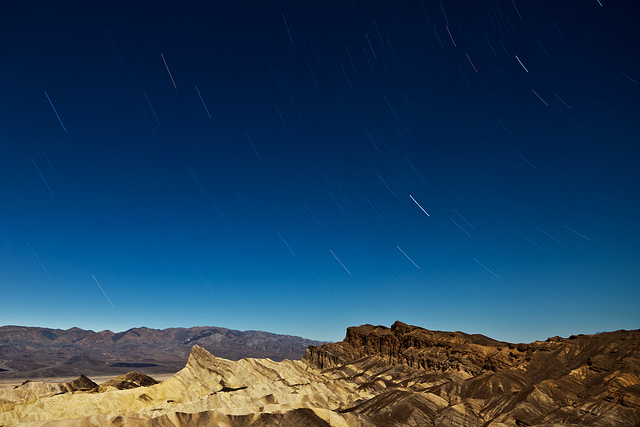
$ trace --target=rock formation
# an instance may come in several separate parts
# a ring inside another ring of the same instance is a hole
[[[186,366],[170,378],[157,384],[143,384],[145,378],[139,373],[118,379],[116,383],[133,382],[136,388],[101,387],[0,403],[0,426],[32,422],[31,426],[173,426],[196,425],[236,426],[504,426],[560,425],[601,426],[640,426],[640,331],[621,331],[564,338],[556,337],[528,344],[509,344],[478,335],[430,331],[396,322],[391,328],[367,325],[349,328],[343,342],[310,347],[302,360],[245,359],[233,361],[216,357],[197,345],[193,346]]]
[[[112,389],[119,390],[123,390],[141,387],[147,387],[159,383],[156,380],[140,372],[133,371],[114,378],[102,384],[91,391],[102,392]]]
[[[390,327],[366,325],[348,328],[345,341],[309,348],[304,359],[322,369],[338,369],[368,360],[378,360],[393,367],[407,366],[423,373],[423,377],[412,375],[403,380],[412,399],[422,399],[424,393],[436,395],[446,400],[447,404],[432,419],[439,423],[446,419],[453,425],[479,425],[502,423],[509,425],[571,424],[586,425],[640,425],[640,330],[620,331],[590,335],[572,336],[566,339],[558,337],[528,344],[513,344],[496,341],[481,335],[470,335],[459,332],[437,332],[397,322]],[[362,407],[353,409],[357,412],[371,412],[371,401]],[[381,401],[385,395],[398,392],[390,389],[376,398]]]
[[[0,390],[0,404],[5,403],[17,403],[40,398],[78,391],[87,391],[95,389],[99,386],[82,374],[78,379],[70,382],[60,383],[51,383],[31,381],[27,380],[20,385],[10,390]]]

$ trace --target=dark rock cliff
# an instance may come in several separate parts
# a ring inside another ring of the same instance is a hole
[[[565,338],[556,337],[528,344],[515,344],[497,341],[481,335],[471,335],[458,332],[437,332],[396,322],[390,327],[366,325],[348,328],[345,339],[341,342],[309,347],[303,359],[323,370],[342,370],[375,362],[393,366],[405,366],[414,370],[410,380],[402,381],[404,394],[408,383],[412,392],[434,394],[449,402],[448,406],[438,411],[439,417],[454,416],[460,425],[499,422],[509,425],[568,424],[603,426],[610,425],[640,425],[640,330],[607,332],[593,335],[582,335]]]
[[[513,366],[513,358],[520,355],[512,352],[501,352],[504,348],[509,348],[510,344],[494,340],[481,335],[471,335],[460,332],[447,332],[431,331],[397,321],[391,327],[366,325],[348,328],[345,339],[341,342],[309,347],[304,358],[322,369],[352,362],[366,356],[378,356],[391,365],[402,364],[431,371],[444,372],[450,370],[463,371],[475,375],[487,369]]]

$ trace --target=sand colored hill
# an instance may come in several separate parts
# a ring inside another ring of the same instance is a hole
[[[23,423],[32,426],[184,426],[191,425],[234,426],[493,426],[640,426],[640,331],[623,331],[565,338],[557,337],[529,344],[509,344],[478,335],[431,331],[397,322],[391,328],[367,325],[349,328],[345,341],[309,348],[303,360],[244,359],[235,361],[215,357],[199,346],[194,346],[184,369],[158,384],[141,373],[132,373],[90,390],[65,388],[56,394],[21,392],[20,397],[0,403],[0,427]]]
[[[373,394],[366,390],[358,390],[358,383],[350,380],[339,380],[334,375],[326,374],[302,361],[289,361],[275,362],[268,359],[246,359],[235,361],[217,358],[198,346],[194,346],[186,367],[172,377],[156,385],[131,389],[68,393],[38,398],[29,398],[17,403],[4,403],[0,405],[0,425],[39,421],[46,421],[34,425],[107,425],[126,418],[127,425],[151,425],[150,418],[163,417],[154,421],[153,425],[176,425],[172,422],[178,418],[219,420],[224,425],[223,420],[229,420],[229,425],[233,425],[233,417],[240,416],[244,419],[252,419],[257,415],[279,414],[276,419],[295,409],[309,409],[285,417],[318,419],[327,422],[333,419],[345,426],[344,419],[352,417],[340,415],[332,411],[337,407],[349,407],[361,398],[373,398]],[[47,420],[82,418],[72,422],[47,421]]]
[[[78,391],[89,391],[99,386],[85,376],[81,376],[77,379],[69,382],[59,383],[36,382],[27,380],[20,385],[13,388],[0,390],[0,404],[7,403],[17,403],[40,398]]]

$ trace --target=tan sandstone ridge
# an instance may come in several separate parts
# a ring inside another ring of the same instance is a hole
[[[29,426],[174,426],[197,425],[226,426],[516,426],[540,425],[640,426],[640,331],[622,331],[566,338],[555,338],[529,344],[509,344],[478,335],[431,331],[397,322],[391,328],[367,325],[349,328],[344,341],[309,348],[303,360],[275,362],[268,359],[246,359],[232,361],[216,357],[200,347],[194,346],[184,369],[159,384],[141,374],[129,374],[98,388],[66,387],[31,394],[20,387],[0,397],[0,427],[27,422]]]

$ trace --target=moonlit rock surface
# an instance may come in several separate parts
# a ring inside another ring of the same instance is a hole
[[[215,357],[199,346],[194,346],[186,367],[172,377],[157,385],[127,390],[109,391],[102,393],[62,394],[20,404],[3,404],[0,423],[9,424],[24,422],[43,421],[35,425],[101,425],[115,423],[118,416],[125,416],[127,425],[144,425],[150,418],[162,417],[154,421],[155,425],[174,425],[174,421],[188,419],[188,423],[212,422],[216,419],[220,424],[237,425],[231,420],[239,415],[249,419],[258,414],[272,420],[302,420],[300,425],[312,425],[305,422],[315,420],[321,425],[352,425],[346,422],[353,417],[336,413],[332,409],[352,406],[357,399],[374,397],[372,392],[358,389],[358,383],[347,379],[340,379],[329,373],[324,373],[302,361],[289,361],[275,362],[269,359],[244,359],[237,362]],[[81,418],[73,421],[48,421],[46,420]]]

